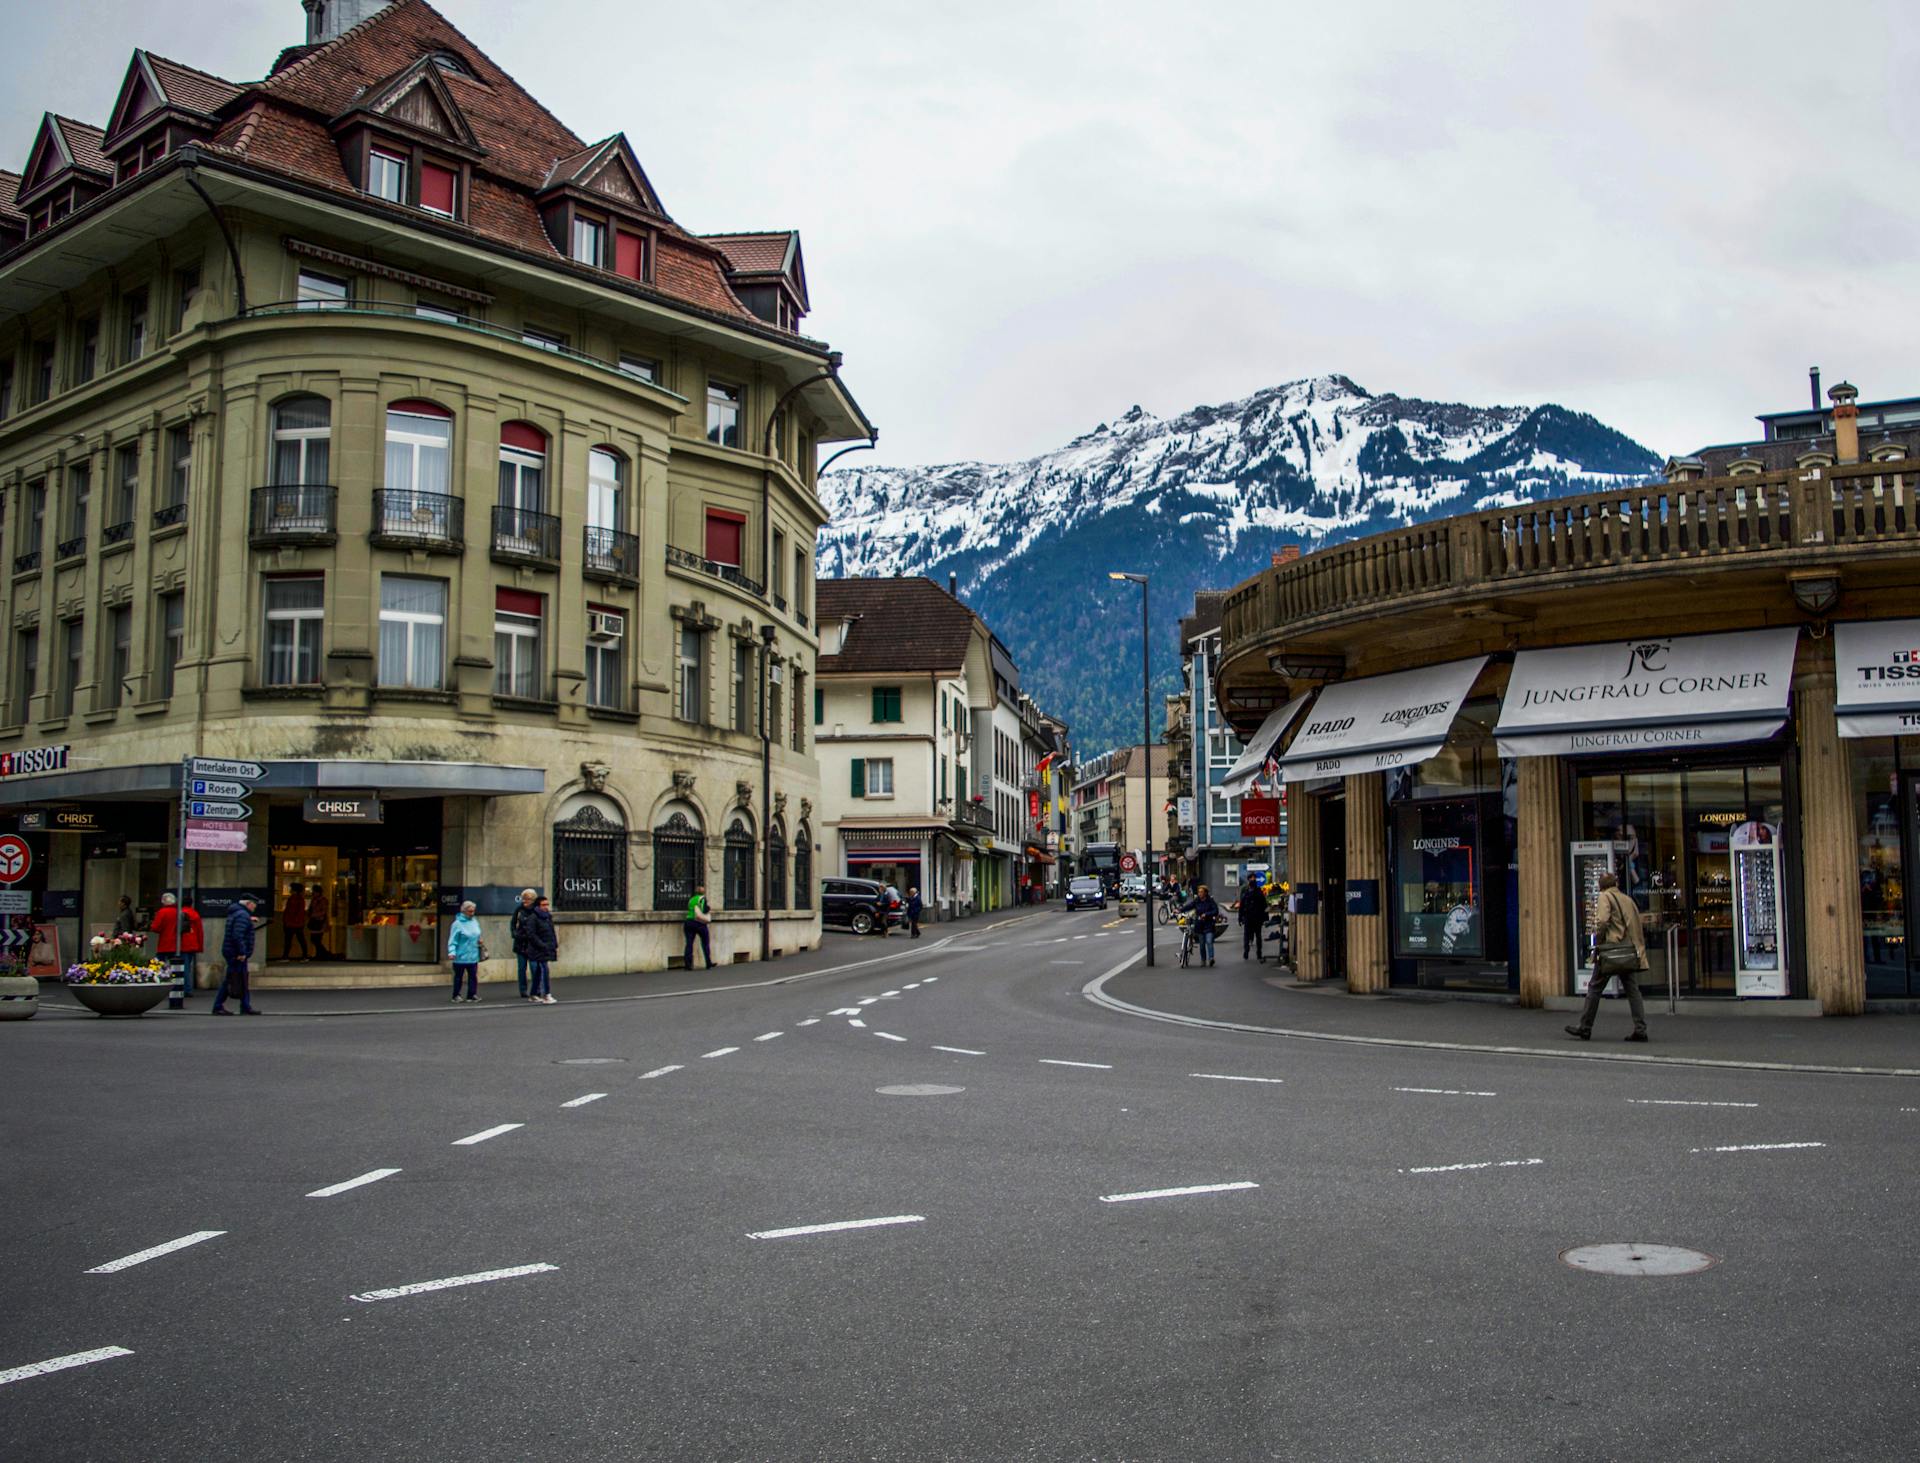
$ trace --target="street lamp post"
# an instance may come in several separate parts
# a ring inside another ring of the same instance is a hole
[[[1148,595],[1149,576],[1113,570],[1109,579],[1127,581],[1139,585],[1141,592],[1142,622],[1143,762],[1144,864],[1143,874],[1147,892],[1145,912],[1145,964],[1150,967],[1155,964],[1154,935],[1154,888],[1151,801],[1151,760],[1152,728],[1150,674],[1150,641]]]
[[[762,624],[759,628],[760,645],[759,656],[759,727],[762,746],[762,795],[759,813],[762,859],[760,901],[762,906],[760,952],[762,963],[770,959],[770,931],[771,911],[769,901],[771,862],[771,824],[770,755],[773,730],[769,723],[770,659],[777,632],[773,624]]]

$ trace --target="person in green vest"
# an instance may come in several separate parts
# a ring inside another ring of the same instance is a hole
[[[685,948],[683,963],[685,968],[692,969],[693,950],[697,939],[703,955],[706,969],[712,969],[714,964],[711,951],[710,934],[711,913],[704,885],[700,883],[689,900],[684,924]]]

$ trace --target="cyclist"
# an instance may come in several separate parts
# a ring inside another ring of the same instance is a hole
[[[1191,936],[1197,939],[1200,953],[1208,966],[1214,965],[1214,942],[1220,915],[1219,907],[1210,894],[1209,886],[1200,884],[1192,900],[1181,907],[1181,913],[1192,916]]]

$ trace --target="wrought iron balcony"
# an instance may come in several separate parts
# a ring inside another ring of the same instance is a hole
[[[962,827],[992,832],[994,825],[991,809],[983,802],[962,801],[959,805],[953,821]]]
[[[636,585],[639,577],[638,540],[636,535],[609,528],[589,526],[583,530],[584,541],[583,576],[589,579]]]
[[[331,485],[309,484],[291,484],[255,488],[251,496],[250,541],[254,547],[306,544],[331,544],[337,540],[337,489]]]
[[[108,525],[103,528],[102,535],[103,545],[110,545],[130,541],[134,525],[131,519],[123,522]]]
[[[460,553],[464,542],[464,500],[453,496],[427,492],[382,489],[373,493],[373,523],[369,540],[377,546],[451,553]]]
[[[665,548],[668,563],[709,575],[715,578],[734,585],[757,597],[764,597],[764,584],[746,575],[741,566],[722,563],[707,559],[692,551],[669,545]]]
[[[85,556],[86,540],[84,533],[58,542],[56,549],[56,560],[66,560]]]
[[[37,571],[41,568],[42,556],[40,549],[30,551],[18,554],[14,557],[14,573],[21,574]]]
[[[163,505],[153,511],[153,525],[156,530],[184,523],[188,504],[184,501]]]
[[[561,521],[556,516],[521,508],[497,506],[492,509],[491,553],[493,558],[501,562],[538,564],[547,567],[557,567],[559,561]]]

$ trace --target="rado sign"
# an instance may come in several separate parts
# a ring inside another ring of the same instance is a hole
[[[331,795],[306,798],[304,805],[304,821],[311,824],[361,823],[379,824],[384,821],[382,804],[376,795]]]

